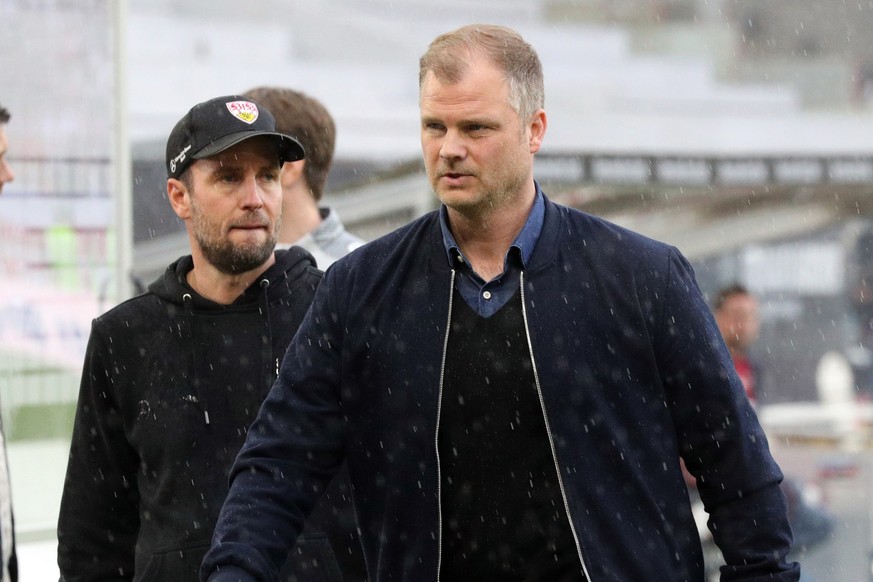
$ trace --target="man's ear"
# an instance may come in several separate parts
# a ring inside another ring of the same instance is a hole
[[[190,206],[190,196],[187,188],[184,183],[177,179],[169,178],[167,182],[167,195],[170,203],[174,211],[180,219],[185,220],[191,217]]]
[[[540,108],[533,116],[530,121],[530,140],[529,142],[531,154],[536,153],[541,148],[548,124],[546,114],[544,110]]]
[[[281,182],[283,187],[288,187],[302,179],[306,160],[303,159],[291,162],[285,162],[282,167],[281,174]]]

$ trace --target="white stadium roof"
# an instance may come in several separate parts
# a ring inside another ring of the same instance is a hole
[[[468,22],[489,21],[516,27],[535,47],[543,60],[546,78],[546,107],[550,123],[544,151],[618,153],[697,154],[723,156],[754,155],[873,155],[873,134],[870,113],[812,113],[802,110],[792,89],[774,84],[726,84],[717,80],[715,56],[702,50],[700,55],[652,55],[633,52],[628,32],[620,28],[555,24],[543,21],[536,1],[473,2],[448,1],[437,8],[420,1],[392,2],[373,0],[268,1],[258,5],[260,13],[236,14],[230,2],[189,2],[165,1],[132,4],[128,25],[130,123],[132,141],[162,141],[178,118],[193,104],[217,95],[243,91],[257,85],[284,85],[301,89],[325,102],[338,122],[338,157],[386,160],[418,157],[417,59],[433,36]]]

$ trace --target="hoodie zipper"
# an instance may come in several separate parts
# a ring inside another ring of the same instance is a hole
[[[520,274],[520,290],[522,306],[522,312],[525,330],[534,378],[540,405],[542,411],[551,452],[557,476],[564,507],[573,536],[581,566],[587,582],[593,582],[589,574],[582,552],[581,544],[571,515],[562,473],[558,460],[549,420],[545,405],[531,338],[526,307],[524,283],[524,270]]]

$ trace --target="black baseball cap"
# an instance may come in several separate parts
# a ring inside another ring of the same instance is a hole
[[[212,99],[196,105],[175,125],[168,139],[166,151],[166,162],[168,178],[179,178],[195,160],[213,156],[245,140],[258,136],[271,136],[275,144],[280,163],[299,160],[306,156],[302,146],[296,139],[276,131],[275,119],[267,109],[242,96],[231,95]]]

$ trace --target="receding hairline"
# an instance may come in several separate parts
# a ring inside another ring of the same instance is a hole
[[[428,72],[433,73],[437,79],[446,82],[457,83],[470,68],[470,61],[481,58],[498,68],[504,69],[503,65],[489,50],[490,42],[500,37],[512,39],[521,44],[528,45],[519,33],[507,27],[483,24],[473,24],[464,26],[436,37],[428,46],[425,52],[419,59],[419,86],[421,86]]]
[[[509,88],[510,103],[521,115],[530,115],[544,106],[544,84],[542,63],[534,47],[523,38],[520,33],[510,28],[497,25],[471,24],[443,34],[434,39],[419,60],[419,89],[422,89],[429,72],[435,79],[446,84],[454,84],[460,82],[476,61],[488,63],[502,73],[502,78]]]

